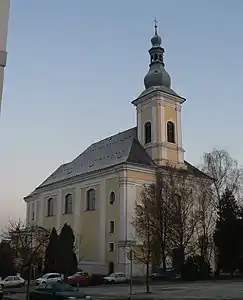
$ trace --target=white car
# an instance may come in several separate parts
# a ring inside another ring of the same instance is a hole
[[[107,283],[126,283],[129,279],[130,278],[125,275],[125,274],[121,272],[116,272],[118,273],[113,273],[105,277],[104,278],[104,282]]]
[[[47,273],[41,277],[37,279],[36,280],[36,285],[39,285],[43,283],[57,283],[61,282],[62,278],[61,280],[61,275],[58,273]]]
[[[7,276],[5,279],[1,280],[0,279],[0,284],[2,288],[14,287],[18,287],[26,285],[25,284],[25,280],[21,277],[18,275],[14,276]]]

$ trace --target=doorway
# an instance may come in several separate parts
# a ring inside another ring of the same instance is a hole
[[[114,262],[109,262],[109,274],[114,273]]]

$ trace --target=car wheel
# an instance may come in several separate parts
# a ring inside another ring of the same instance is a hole
[[[113,280],[109,282],[112,284],[114,284],[116,282]]]
[[[4,285],[2,283],[1,285],[2,289],[4,289]]]
[[[60,280],[58,280],[57,283],[60,283]]]

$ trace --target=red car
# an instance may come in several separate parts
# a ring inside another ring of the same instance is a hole
[[[68,277],[67,280],[68,278],[68,284],[72,286],[88,286],[89,284],[89,277],[88,273],[80,272],[78,272],[74,274],[73,275]]]

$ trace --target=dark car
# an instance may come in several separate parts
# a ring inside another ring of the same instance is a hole
[[[77,288],[75,288],[63,282],[59,283],[45,283],[41,284],[33,290],[30,293],[30,295],[29,300],[50,300],[52,299],[65,300],[73,298],[74,299],[90,299],[92,298],[88,296],[83,293],[80,293]]]
[[[176,270],[172,269],[168,269],[165,271],[161,268],[160,268],[155,271],[157,272],[155,272],[151,275],[151,279],[156,280],[175,280],[180,279],[180,274],[177,273]]]

